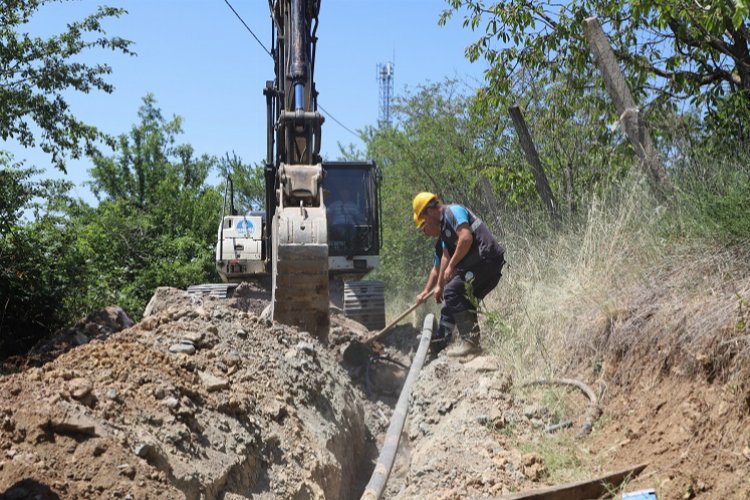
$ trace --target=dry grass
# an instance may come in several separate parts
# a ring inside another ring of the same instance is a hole
[[[722,248],[698,242],[668,241],[663,238],[665,217],[674,217],[670,210],[658,205],[642,182],[632,178],[616,193],[593,199],[589,205],[585,222],[550,231],[544,238],[528,238],[530,223],[515,221],[505,227],[509,265],[500,286],[485,302],[485,329],[499,357],[520,379],[553,376],[560,373],[583,372],[598,376],[602,363],[618,367],[609,376],[623,379],[646,369],[658,374],[665,371],[731,382],[742,388],[750,381],[750,267],[747,254],[735,249]]]

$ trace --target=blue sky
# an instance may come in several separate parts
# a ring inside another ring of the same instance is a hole
[[[108,80],[116,86],[114,93],[69,94],[72,108],[79,117],[114,135],[128,132],[137,119],[137,111],[144,94],[153,93],[165,117],[182,116],[184,132],[182,142],[191,143],[197,152],[218,155],[233,151],[247,162],[261,161],[265,155],[265,99],[262,93],[265,81],[273,78],[273,61],[222,0],[76,0],[42,6],[29,27],[33,34],[48,35],[64,30],[66,22],[82,18],[103,4],[125,8],[129,14],[106,22],[107,33],[134,41],[135,58],[107,51],[92,51],[84,58],[88,61],[108,62],[113,71]],[[355,131],[378,122],[378,88],[376,64],[389,61],[395,62],[395,93],[399,95],[423,83],[440,81],[450,76],[467,82],[467,91],[480,85],[485,65],[481,62],[471,64],[464,56],[464,48],[477,37],[455,17],[443,28],[436,23],[446,4],[441,0],[321,0],[315,77],[321,106],[346,127]],[[267,0],[229,0],[266,47],[270,47],[270,16]],[[358,138],[327,116],[322,130],[322,155],[329,160],[338,157],[338,143],[361,145]],[[50,160],[42,153],[6,143],[0,145],[31,165],[46,167]],[[89,161],[70,162],[68,177],[79,185],[88,178]],[[88,190],[80,186],[75,192],[90,203],[94,201]]]

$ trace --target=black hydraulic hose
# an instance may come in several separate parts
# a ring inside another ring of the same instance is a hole
[[[228,175],[227,182],[225,186],[224,201],[223,199],[222,211],[220,219],[219,244],[219,253],[217,261],[223,262],[223,240],[224,220],[226,209],[227,197],[227,193],[229,186],[230,178]]]
[[[384,490],[394,462],[404,424],[406,418],[411,397],[411,391],[414,384],[424,363],[431,340],[433,332],[434,314],[428,314],[424,321],[419,347],[412,363],[408,374],[392,416],[386,435],[384,444],[372,475],[361,498],[369,500],[380,498]]]
[[[305,25],[305,9],[306,3],[302,0],[292,0],[291,5],[290,19],[291,25],[291,62],[289,76],[293,83],[305,83],[307,76],[306,45],[305,34],[306,30]]]

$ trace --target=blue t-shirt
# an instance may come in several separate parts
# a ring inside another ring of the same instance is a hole
[[[439,268],[443,252],[447,251],[449,255],[453,255],[458,245],[457,229],[463,224],[467,224],[472,234],[473,239],[472,244],[468,252],[457,266],[461,270],[467,270],[485,262],[503,262],[504,248],[497,241],[480,219],[464,206],[458,205],[447,205],[443,211],[440,223],[440,234],[435,247],[435,267]]]
[[[443,250],[448,248],[442,237],[449,238],[449,239],[453,237],[452,231],[455,231],[461,224],[469,224],[469,213],[467,209],[460,205],[448,205],[447,207],[451,212],[453,216],[451,221],[455,220],[455,226],[452,230],[441,222],[441,236],[438,240],[436,246],[435,267],[439,268]],[[445,220],[445,214],[442,219]]]

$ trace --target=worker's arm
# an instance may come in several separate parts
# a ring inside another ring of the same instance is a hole
[[[439,269],[433,266],[428,277],[428,279],[423,291],[418,294],[416,298],[416,302],[420,303],[424,302],[429,294],[433,289],[437,283],[440,271]]]
[[[468,224],[464,223],[457,227],[456,232],[458,239],[455,252],[450,257],[444,270],[441,276],[444,282],[450,281],[455,274],[458,265],[468,253],[473,243],[473,236]]]
[[[446,280],[444,278],[447,266],[450,260],[450,255],[446,249],[443,249],[443,253],[441,258],[437,281],[435,288],[435,298],[438,303],[442,302],[442,297],[445,284]]]

